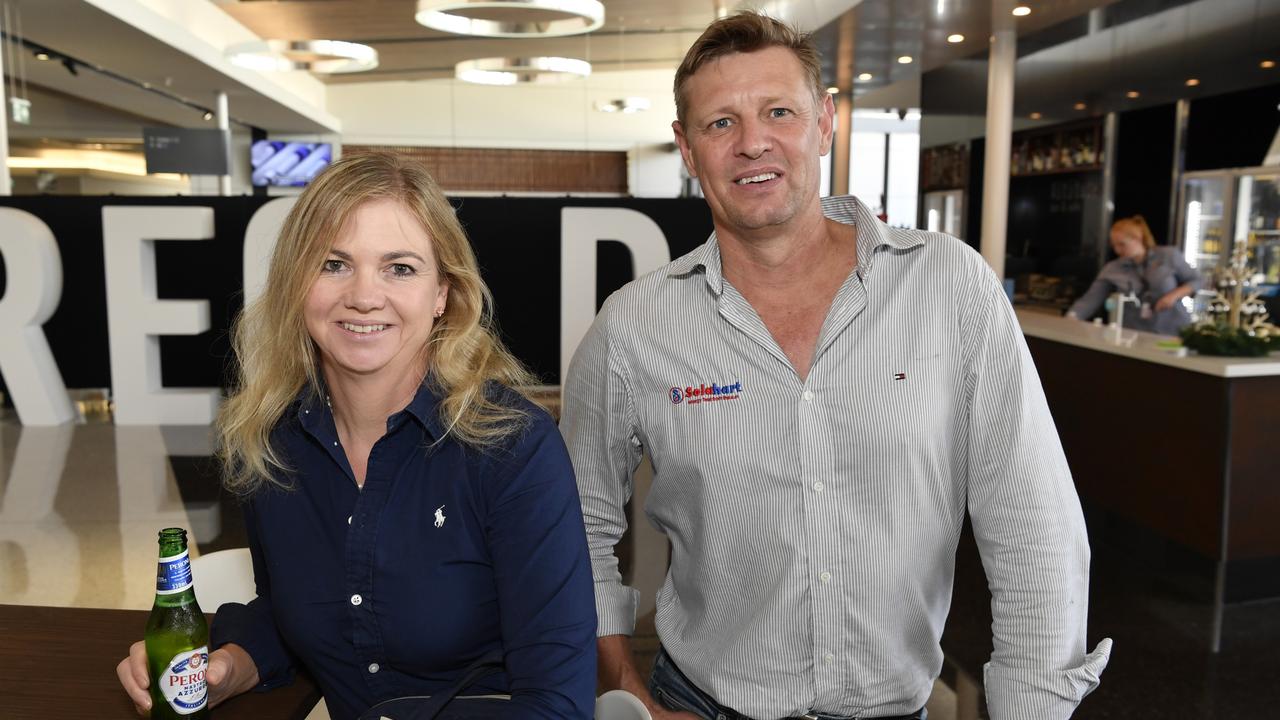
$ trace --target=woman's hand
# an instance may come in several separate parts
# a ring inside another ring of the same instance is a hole
[[[255,662],[243,648],[235,644],[228,644],[210,654],[206,675],[210,708],[229,698],[246,691],[258,684],[258,673]],[[131,645],[129,655],[118,664],[117,673],[121,683],[141,716],[149,716],[152,704],[149,688],[149,675],[144,641],[138,641]]]
[[[1184,295],[1176,289],[1160,297],[1155,305],[1155,310],[1159,312],[1167,311],[1175,306],[1175,305]]]

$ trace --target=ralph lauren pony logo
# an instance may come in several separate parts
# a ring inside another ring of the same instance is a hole
[[[739,399],[743,391],[741,380],[729,384],[721,385],[716,383],[693,385],[682,387],[674,386],[669,389],[669,398],[671,403],[677,405],[681,404],[692,405],[708,402]]]

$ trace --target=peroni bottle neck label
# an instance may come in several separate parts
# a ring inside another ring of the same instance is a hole
[[[172,556],[162,557],[158,561],[156,591],[158,595],[170,595],[180,593],[192,587],[193,583],[188,550],[184,549],[181,553]]]

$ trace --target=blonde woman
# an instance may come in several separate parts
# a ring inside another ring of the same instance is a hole
[[[1127,309],[1124,315],[1124,327],[1175,336],[1191,320],[1180,300],[1191,295],[1200,287],[1201,277],[1198,271],[1188,265],[1178,247],[1157,246],[1153,235],[1143,216],[1137,215],[1114,222],[1110,232],[1110,244],[1118,257],[1104,266],[1091,286],[1068,310],[1067,317],[1087,320],[1100,310],[1109,295],[1117,292],[1136,297],[1138,307]]]
[[[504,671],[468,689],[467,694],[510,694],[510,718],[590,718],[594,700],[596,624],[592,580],[575,480],[562,440],[550,416],[511,389],[531,379],[495,336],[490,320],[491,299],[454,211],[424,168],[391,154],[362,154],[339,161],[303,191],[280,233],[263,296],[245,309],[234,332],[240,379],[218,420],[226,487],[242,495],[259,597],[247,605],[224,604],[213,621],[208,679],[211,701],[288,683],[295,667],[305,667],[318,682],[333,719],[353,718],[386,699],[443,692],[476,658],[501,648]],[[150,710],[144,649],[137,643],[119,669],[122,682],[141,713]]]

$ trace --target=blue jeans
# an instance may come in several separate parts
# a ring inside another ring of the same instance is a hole
[[[659,648],[649,683],[649,690],[656,700],[668,709],[690,712],[705,720],[753,720],[732,709],[721,705],[694,685],[679,669],[663,649]],[[860,720],[862,719],[818,713],[805,716],[822,720]],[[899,718],[889,718],[884,720],[927,720],[927,712],[923,708],[914,714]]]

